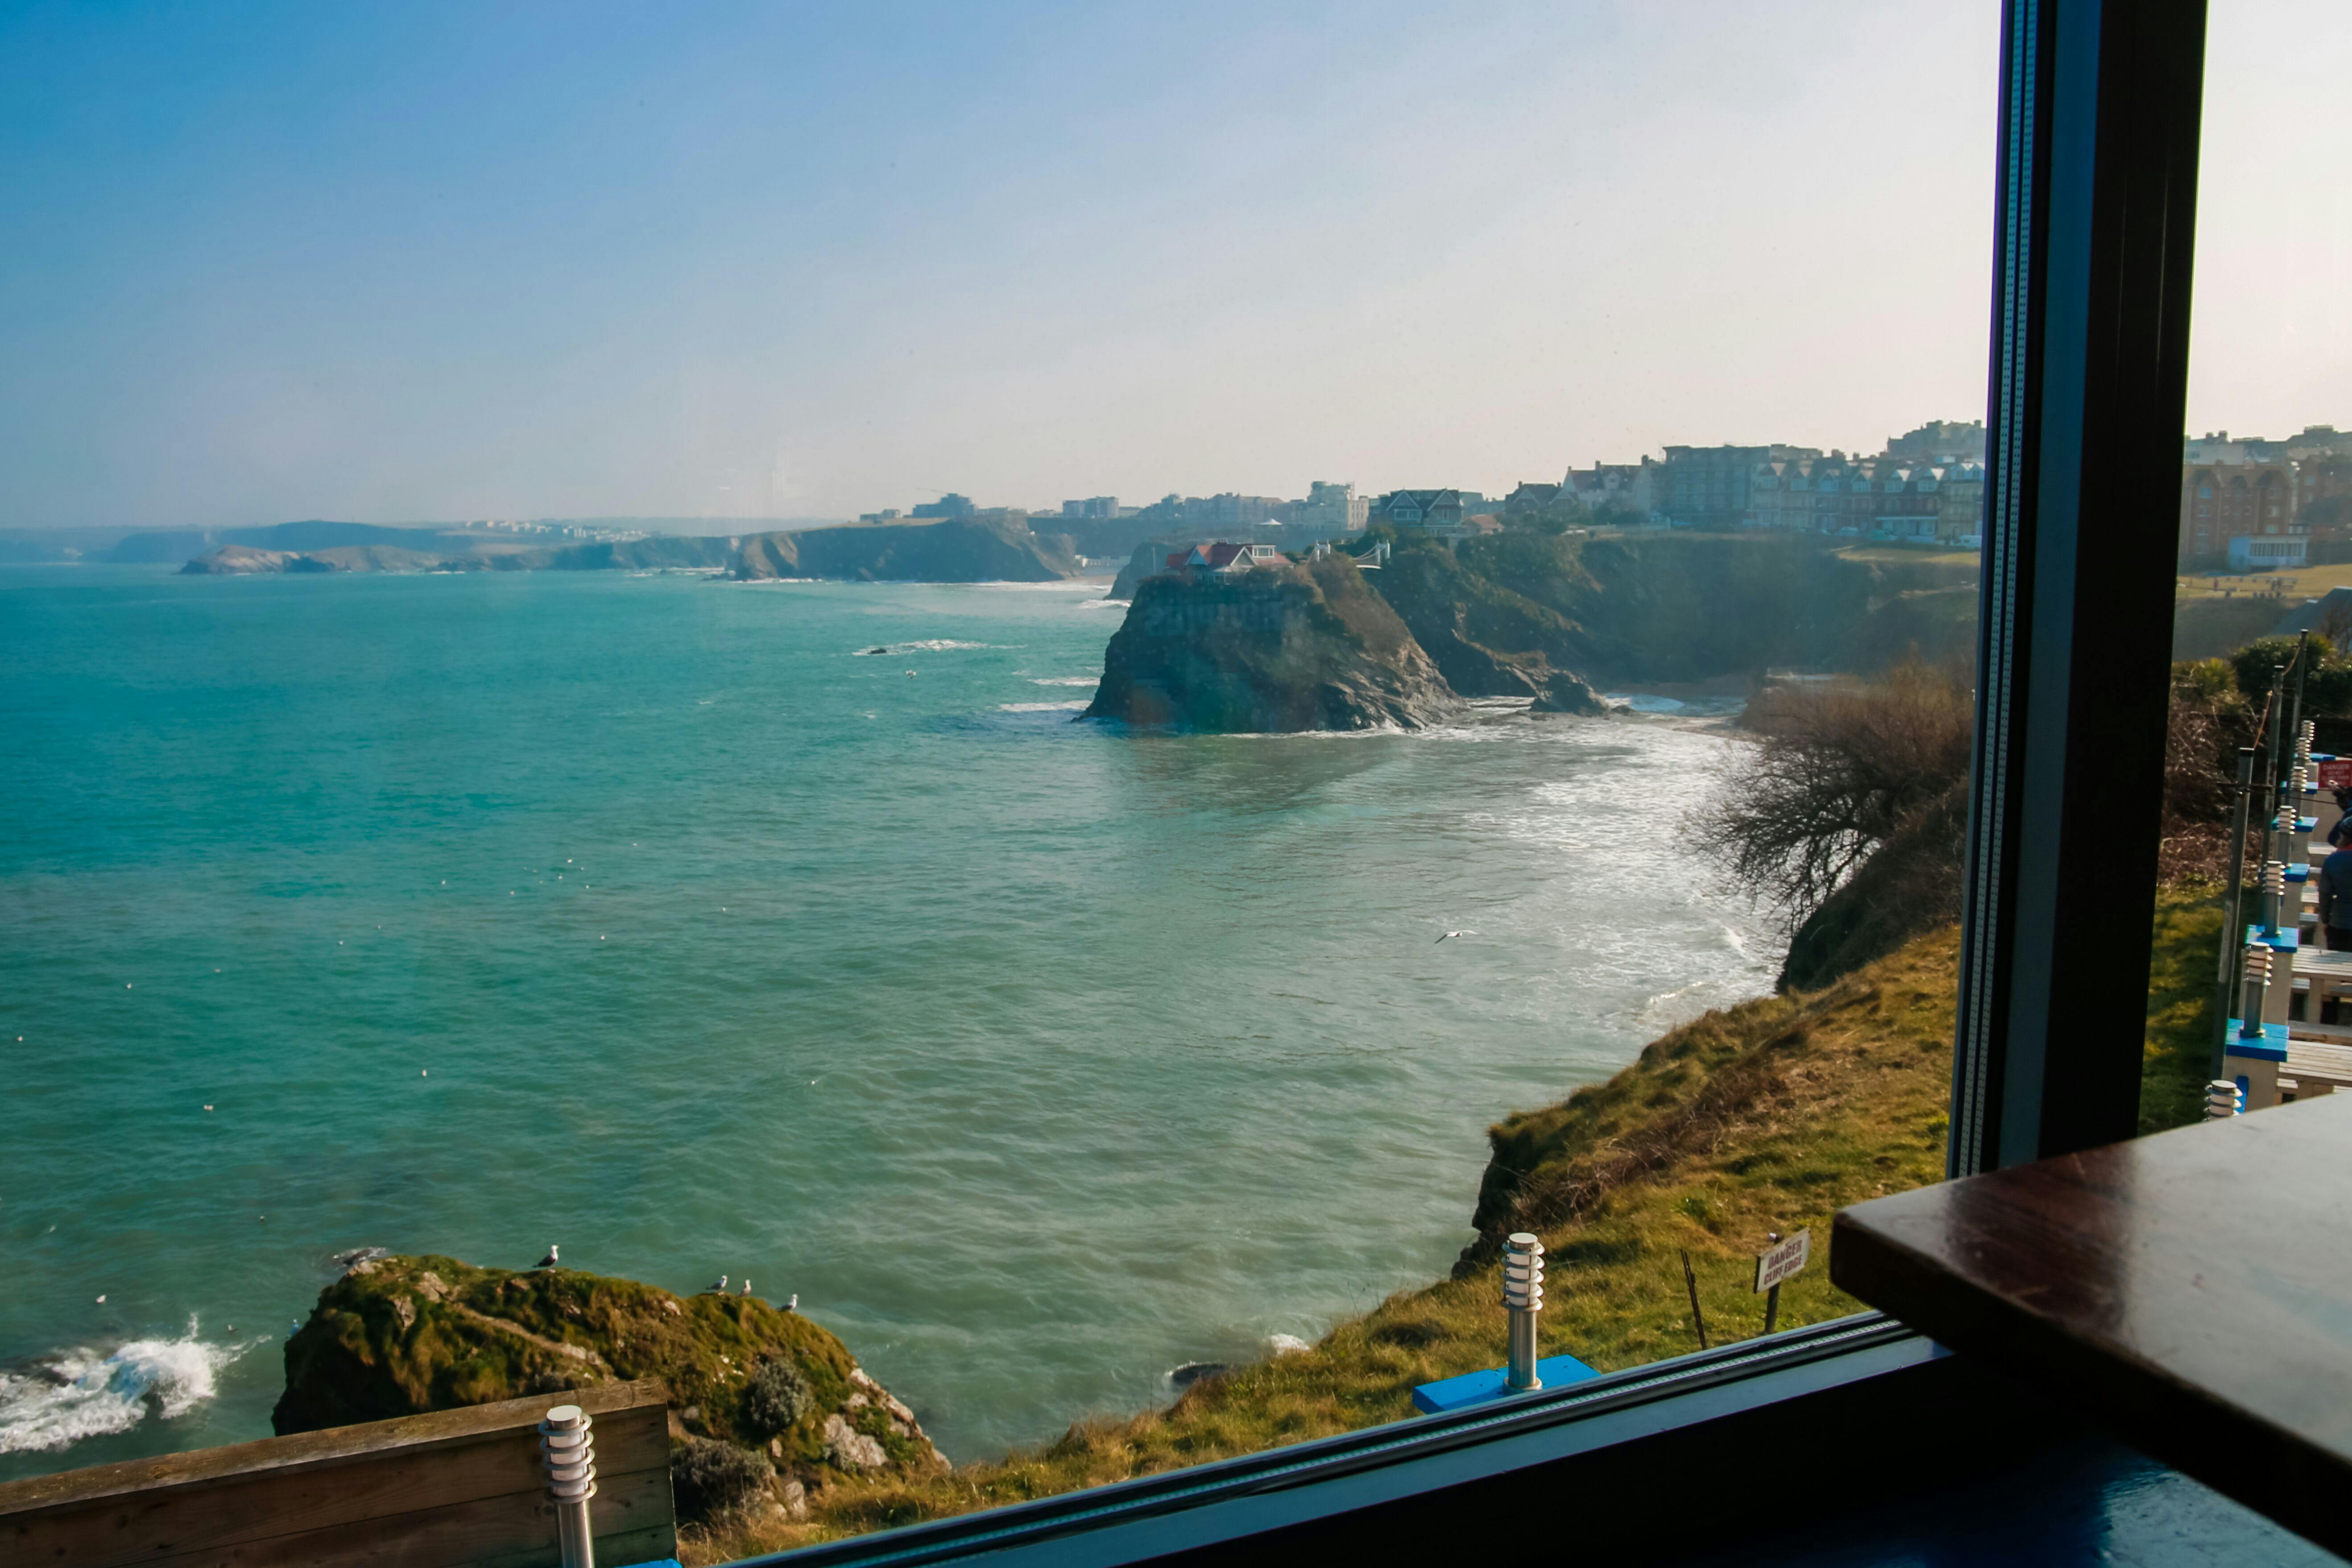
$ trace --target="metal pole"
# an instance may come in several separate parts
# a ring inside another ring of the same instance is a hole
[[[590,1416],[575,1404],[551,1407],[540,1426],[543,1459],[555,1508],[562,1568],[593,1568],[594,1561],[588,1503],[597,1491]]]
[[[1525,1392],[1543,1387],[1538,1370],[1538,1319],[1543,1301],[1543,1247],[1536,1234],[1514,1233],[1507,1240],[1503,1274],[1504,1303],[1508,1313],[1509,1337],[1507,1389],[1511,1392]]]
[[[2266,990],[2271,978],[2273,953],[2269,946],[2257,942],[2248,944],[2245,956],[2243,993],[2239,1038],[2246,1040],[2261,1040],[2263,1037],[2263,1016],[2266,1003]]]
[[[2299,747],[2302,730],[2301,712],[2309,662],[2307,634],[2298,634],[2298,646],[2294,660],[2295,677],[2288,732],[2296,739],[2294,744]],[[2296,804],[2299,812],[2299,799]]]
[[[1708,1348],[1706,1328],[1696,1285],[1695,1275],[1686,1250],[1683,1250],[1681,1256],[1699,1349],[1703,1351]]]
[[[2221,1068],[2230,1005],[2237,981],[2237,965],[2243,942],[2242,911],[2242,871],[2248,831],[2255,750],[2251,746],[2240,748],[2231,837],[2213,1011],[2210,1072],[2218,1075]]]
[[[2280,753],[2284,715],[2284,683],[2285,665],[2273,666],[2273,681],[2270,700],[2266,706],[2268,738],[2267,772],[2263,785],[2272,797],[2273,823],[2282,776]]]

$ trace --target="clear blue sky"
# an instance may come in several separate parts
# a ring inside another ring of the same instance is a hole
[[[0,525],[576,515],[844,515],[958,489],[995,505],[1225,489],[1298,495],[1311,479],[1495,488],[1674,442],[1782,439],[1864,448],[1914,422],[1981,412],[1997,7],[1956,0],[1599,5],[1090,5],[1006,4],[42,5],[0,10]],[[2306,95],[2237,132],[2246,211],[2271,211],[2294,169],[2316,277],[2343,268],[2344,46],[2277,47],[2281,26],[2346,30],[2329,6],[2219,2],[2262,25],[2217,28],[2216,62],[2239,58]],[[2330,350],[2282,387],[2275,343],[2258,357],[2200,342],[2200,418],[2242,430],[2352,416],[2338,277],[2328,320],[2278,321],[2276,287],[2231,336],[2336,331]],[[2318,123],[2328,156],[2283,160],[2269,141]],[[2220,263],[2257,276],[2276,258],[2258,245]]]

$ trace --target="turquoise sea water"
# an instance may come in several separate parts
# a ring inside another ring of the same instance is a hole
[[[0,1477],[267,1435],[284,1338],[347,1248],[371,1245],[522,1267],[559,1242],[566,1263],[693,1290],[726,1273],[832,1327],[960,1460],[1163,1399],[1178,1363],[1246,1357],[1444,1272],[1467,1236],[1489,1121],[1605,1076],[1671,1022],[1769,986],[1777,951],[1692,833],[1730,741],[1672,716],[1532,721],[1487,705],[1432,733],[1332,737],[1174,737],[1075,723],[1119,616],[1093,586],[750,585],[614,574],[182,578],[131,568],[0,568],[0,1061],[8,1092],[0,1184]]]

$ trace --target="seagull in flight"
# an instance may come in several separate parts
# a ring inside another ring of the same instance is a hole
[[[551,1244],[546,1255],[535,1267],[541,1269],[553,1268],[559,1266],[558,1246]]]
[[[1446,940],[1454,938],[1465,937],[1477,933],[1468,931],[1449,931],[1441,935],[1437,940],[1437,944],[1441,944]]]

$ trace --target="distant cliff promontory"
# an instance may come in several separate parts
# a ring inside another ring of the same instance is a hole
[[[1232,732],[1345,730],[1426,724],[1443,714],[1453,694],[1405,626],[1346,556],[1338,554],[1198,579],[1168,574],[1144,579],[1107,650],[1104,679],[1085,717]]]
[[[1060,535],[1035,535],[1014,522],[952,518],[937,521],[824,527],[738,536],[647,535],[631,539],[541,543],[531,536],[457,529],[439,531],[319,522],[235,531],[236,537],[174,536],[174,547],[197,551],[180,569],[185,575],[509,571],[684,570],[726,574],[739,580],[790,578],[919,582],[1052,581],[1075,574],[1079,567]],[[151,542],[142,540],[125,559],[152,560]]]
[[[1048,582],[1073,575],[1079,567],[1055,536],[1042,536],[1005,522],[952,518],[935,521],[844,525],[820,529],[763,533],[744,538],[730,563],[730,574],[740,580],[802,578],[949,583],[997,582]]]

